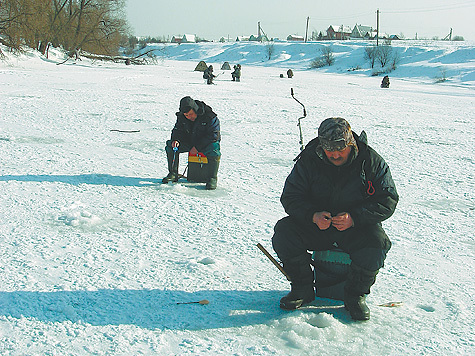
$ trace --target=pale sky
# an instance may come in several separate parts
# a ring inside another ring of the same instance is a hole
[[[375,11],[380,10],[380,33],[402,34],[407,38],[414,38],[417,32],[418,38],[444,38],[453,29],[452,36],[463,36],[465,40],[475,41],[475,29],[473,22],[475,15],[475,0],[398,0],[394,1],[372,0],[341,0],[333,2],[309,0],[239,0],[235,1],[189,0],[127,0],[127,18],[132,29],[132,34],[139,36],[164,36],[170,38],[174,35],[193,34],[208,40],[217,40],[223,37],[234,40],[237,36],[257,34],[258,21],[268,37],[284,39],[290,34],[305,36],[307,17],[309,17],[308,36],[314,30],[325,32],[330,25],[344,25],[353,28],[355,24],[367,25],[376,28],[377,15]]]

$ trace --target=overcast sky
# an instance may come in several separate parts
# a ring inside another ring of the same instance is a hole
[[[467,40],[475,40],[475,29],[472,22],[475,17],[475,0],[398,0],[394,1],[380,0],[341,0],[333,2],[309,0],[239,0],[235,1],[187,0],[168,1],[162,0],[127,0],[127,16],[133,34],[137,36],[161,36],[170,37],[174,35],[193,34],[205,39],[216,40],[222,37],[229,37],[234,40],[237,36],[257,34],[258,21],[268,37],[285,39],[289,34],[305,35],[307,17],[310,17],[308,34],[315,30],[324,32],[330,25],[345,25],[353,28],[355,24],[367,25],[376,28],[377,15],[375,11],[380,10],[380,32],[391,34],[402,34],[407,38],[414,38],[417,32],[418,38],[444,38],[453,27],[453,35],[463,36]]]

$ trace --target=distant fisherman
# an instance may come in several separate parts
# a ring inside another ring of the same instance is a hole
[[[207,80],[207,84],[213,84],[213,80],[216,76],[213,73],[213,66],[211,65],[206,69],[205,70],[203,74],[203,78]]]
[[[381,88],[389,88],[390,83],[389,78],[387,75],[383,77],[381,85]]]

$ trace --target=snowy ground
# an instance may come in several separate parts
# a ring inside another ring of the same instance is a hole
[[[392,79],[389,91],[379,88],[381,77],[296,70],[293,80],[278,78],[283,68],[259,65],[243,67],[242,83],[231,82],[229,71],[220,76],[212,87],[205,85],[200,73],[193,71],[197,61],[166,60],[155,66],[130,66],[83,61],[57,66],[54,61],[31,56],[0,61],[0,190],[0,354],[5,355],[368,355],[467,355],[475,353],[474,260],[475,176],[474,129],[475,90],[471,83],[432,83],[412,77]],[[370,144],[388,161],[401,198],[395,215],[383,224],[394,245],[368,299],[373,318],[367,323],[352,322],[340,303],[324,298],[296,312],[286,312],[278,308],[278,301],[289,289],[288,283],[255,246],[259,242],[272,252],[270,241],[276,221],[285,215],[278,198],[299,148],[298,120],[303,110],[290,96],[291,86],[309,114],[302,122],[305,143],[315,136],[320,122],[330,116],[345,116],[356,132],[366,130]],[[222,160],[217,191],[206,191],[201,184],[158,185],[159,179],[167,173],[164,146],[173,125],[180,97],[187,95],[207,102],[219,115],[222,127]],[[402,308],[384,308],[377,305],[391,301],[404,301]],[[209,305],[176,304],[208,299]],[[474,60],[470,56],[465,64],[473,70]],[[126,134],[109,130],[140,130]]]

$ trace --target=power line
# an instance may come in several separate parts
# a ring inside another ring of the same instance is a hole
[[[380,7],[380,14],[396,14],[417,13],[432,12],[449,10],[458,9],[464,8],[475,7],[475,3],[473,0],[469,2],[463,2],[452,4],[434,6],[422,8],[407,9],[401,10],[385,10]],[[373,16],[374,12],[368,12],[354,13],[350,15],[343,16],[339,15],[337,16],[333,16],[323,17],[316,14],[309,14],[310,18],[320,21],[330,21],[338,22],[342,20],[354,19],[358,19],[364,16]],[[294,19],[288,19],[284,21],[266,21],[266,23],[274,25],[281,24],[288,24],[298,22],[302,20],[296,18]]]
[[[398,10],[390,10],[384,11],[384,13],[389,14],[396,14],[422,12],[432,12],[449,10],[473,7],[475,6],[475,2],[470,2],[472,3],[463,2],[465,3],[449,4],[445,5],[433,6],[429,8],[418,8],[414,9]]]

